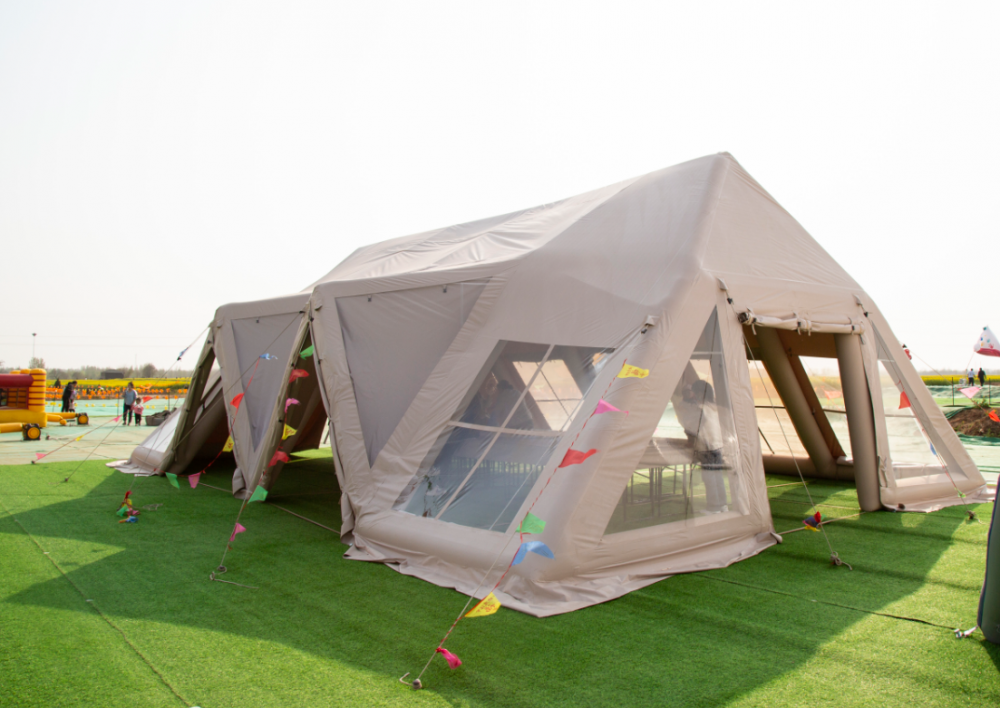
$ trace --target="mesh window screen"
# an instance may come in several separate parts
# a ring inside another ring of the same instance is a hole
[[[439,437],[418,471],[396,501],[393,508],[417,515],[489,530],[506,531],[558,444],[563,431],[567,428],[613,350],[515,342],[499,342],[445,430]]]
[[[732,513],[745,513],[746,505],[738,475],[738,449],[726,375],[717,313],[713,312],[652,435],[638,466],[629,480],[605,531],[609,534],[700,517],[727,518]]]

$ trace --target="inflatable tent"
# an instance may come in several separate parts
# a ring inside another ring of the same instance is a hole
[[[608,600],[676,573],[726,566],[776,544],[765,486],[765,471],[855,480],[862,509],[929,510],[988,498],[986,485],[870,297],[730,155],[719,153],[537,208],[364,247],[300,294],[219,308],[161,469],[182,472],[190,460],[209,370],[216,356],[221,368],[220,399],[235,443],[234,493],[244,496],[280,474],[282,453],[314,445],[328,417],[349,558],[383,562],[404,573],[481,597],[507,571],[495,594],[504,605],[542,617]],[[816,386],[803,361],[823,361],[838,373]],[[521,540],[545,544],[511,564]]]

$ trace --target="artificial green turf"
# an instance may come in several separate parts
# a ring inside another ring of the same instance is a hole
[[[133,479],[97,463],[85,463],[67,484],[56,484],[75,463],[0,468],[0,559],[0,706],[365,706],[369,705],[572,706],[996,706],[1000,701],[1000,648],[975,637],[958,641],[949,629],[869,614],[855,608],[923,619],[950,627],[973,627],[985,557],[987,525],[967,522],[960,507],[931,514],[857,513],[857,495],[845,485],[811,481],[809,489],[826,517],[846,517],[826,526],[831,543],[854,570],[830,567],[824,537],[806,530],[785,535],[783,544],[729,568],[670,578],[617,600],[565,615],[539,620],[504,608],[492,617],[462,621],[447,644],[465,663],[453,672],[438,658],[424,676],[425,690],[416,692],[396,682],[405,672],[418,673],[466,600],[459,594],[373,564],[346,560],[337,535],[276,508],[285,508],[333,528],[339,527],[338,491],[328,458],[289,464],[266,503],[250,505],[241,520],[248,530],[233,541],[224,578],[256,589],[208,581],[209,574],[219,562],[240,504],[225,490],[173,488],[163,478],[138,478],[133,486],[137,506],[162,503],[134,524],[118,524],[113,512]],[[769,491],[777,530],[797,528],[810,509],[804,489],[788,478],[772,477]],[[203,481],[228,489],[229,471],[213,468]],[[988,520],[988,504],[978,514]]]

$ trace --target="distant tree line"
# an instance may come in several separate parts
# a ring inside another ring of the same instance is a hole
[[[103,367],[90,365],[68,368],[51,368],[47,367],[43,358],[31,358],[27,367],[17,366],[6,366],[4,362],[0,361],[0,373],[7,373],[14,369],[28,368],[33,369],[37,368],[46,369],[48,379],[76,380],[101,379],[102,372],[111,370],[123,372],[123,378],[190,378],[193,374],[193,370],[175,369],[166,370],[158,369],[153,363],[146,363],[137,367],[133,366]]]

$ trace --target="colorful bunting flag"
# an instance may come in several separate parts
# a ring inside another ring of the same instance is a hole
[[[467,618],[487,616],[496,613],[501,606],[501,604],[492,591],[488,596],[475,605],[465,616]]]
[[[437,647],[436,652],[443,655],[451,669],[455,669],[462,665],[461,660],[455,655],[442,647]]]
[[[234,447],[234,442],[233,437],[229,436],[226,441],[223,447],[222,452],[231,452]]]
[[[518,528],[518,533],[540,534],[544,529],[547,523],[529,511],[526,516]]]
[[[113,422],[118,423],[121,417],[122,416],[118,416],[114,418]]]
[[[608,403],[604,399],[600,399],[598,404],[594,412],[594,415],[597,415],[609,412],[620,412],[620,410],[614,406]]]
[[[193,474],[188,476],[189,484],[191,488],[196,488],[200,480],[200,476],[204,473],[200,472],[199,473]]]
[[[314,353],[315,347],[314,345],[310,345],[310,346],[300,352],[300,358],[306,358],[311,357]]]
[[[127,513],[128,507],[124,502],[120,507],[116,513],[117,517],[123,517]]]
[[[618,378],[626,378],[630,377],[641,378],[646,378],[649,374],[649,370],[625,364],[618,375]]]
[[[268,467],[273,467],[279,462],[288,462],[289,458],[288,454],[280,450],[276,450],[269,463]]]
[[[285,407],[284,409],[286,413],[288,409],[291,405],[295,405],[299,404],[299,400],[292,398],[288,398],[285,403]]]
[[[825,396],[828,400],[833,400],[837,399],[842,398],[842,392],[837,390],[824,390],[823,392]]]
[[[258,485],[251,496],[248,502],[261,502],[265,501],[268,494],[267,490],[262,487]]]
[[[562,461],[559,465],[559,468],[567,467],[573,465],[580,464],[599,451],[595,449],[591,449],[586,452],[569,449],[566,453]]]
[[[239,523],[237,522],[229,540],[231,543],[235,538],[237,534],[245,532],[247,529]]]
[[[989,415],[989,418],[995,422],[1000,423],[1000,415],[997,414],[996,410],[991,410],[988,415]]]
[[[78,441],[82,440],[83,436],[82,435],[74,439],[74,441]]]
[[[905,391],[900,393],[900,400],[899,409],[911,408],[911,404]]]
[[[812,531],[817,532],[819,531],[819,527],[821,523],[822,517],[820,512],[816,512],[815,514],[803,520],[805,527]]]
[[[177,475],[172,473],[165,473],[165,477],[166,476],[170,484],[176,488],[180,488]]]
[[[297,430],[285,424],[282,437],[282,441],[296,434]]]
[[[268,360],[274,360],[278,358],[270,353],[267,353],[260,355],[259,359]]]
[[[36,457],[36,460],[39,460],[45,457],[47,453],[35,453]]]
[[[245,394],[241,393],[233,397],[231,401],[231,405],[238,410],[239,406]]]
[[[308,372],[302,369],[293,369],[290,374],[289,383],[293,382],[299,378],[304,378],[309,376]]]
[[[153,400],[153,397],[151,396],[146,396],[142,397],[142,403],[147,403],[148,401]]]
[[[512,562],[512,566],[520,564],[524,559],[527,553],[531,552],[554,560],[554,554],[545,543],[538,541],[529,541],[521,544]]]
[[[971,399],[982,389],[979,387],[971,386],[973,387],[969,387],[958,390],[968,398]]]
[[[989,327],[984,327],[979,339],[974,347],[974,352],[982,355],[989,356],[1000,357],[1000,349],[996,335],[994,335]]]

